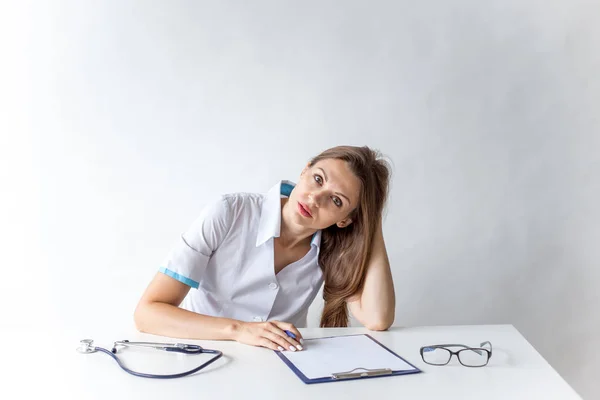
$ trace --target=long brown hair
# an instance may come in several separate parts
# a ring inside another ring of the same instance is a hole
[[[338,146],[326,150],[312,159],[309,164],[312,166],[323,159],[337,159],[346,161],[351,170],[361,182],[359,204],[350,214],[352,222],[348,227],[340,228],[335,224],[323,230],[322,234],[319,257],[319,263],[324,275],[324,288],[323,292],[324,304],[320,323],[320,327],[348,327],[348,312],[346,301],[361,291],[363,286],[367,267],[371,254],[371,245],[377,229],[379,229],[384,206],[388,197],[389,183],[391,173],[389,163],[381,158],[381,153],[366,146],[361,147],[349,146]]]

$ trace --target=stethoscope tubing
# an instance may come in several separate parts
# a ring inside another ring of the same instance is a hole
[[[140,377],[158,379],[171,379],[183,377],[194,373],[206,367],[218,359],[223,355],[221,351],[217,350],[203,349],[201,353],[215,354],[215,356],[206,362],[199,366],[191,370],[175,374],[167,374],[163,375],[151,374],[143,373],[131,370],[124,365],[114,353],[106,349],[99,347],[95,347],[95,350],[105,353],[112,357],[123,370],[132,375]],[[193,353],[196,354],[201,354],[199,353]]]

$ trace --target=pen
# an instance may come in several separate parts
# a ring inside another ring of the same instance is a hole
[[[284,330],[285,333],[290,337],[294,339],[297,339],[296,335],[292,332],[288,330]],[[301,339],[299,341],[302,345],[304,341]]]
[[[294,339],[296,339],[296,335],[290,331],[288,330],[283,331],[290,337]]]

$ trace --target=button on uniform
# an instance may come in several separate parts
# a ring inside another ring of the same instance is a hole
[[[278,284],[274,283],[270,283],[269,286],[270,289],[274,289],[273,290],[278,288]]]
[[[256,322],[262,322],[263,320],[264,319],[259,316],[256,316],[252,319]]]

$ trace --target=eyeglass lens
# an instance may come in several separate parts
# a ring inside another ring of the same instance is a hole
[[[483,366],[487,364],[488,358],[488,354],[485,350],[469,349],[465,349],[458,352],[459,361],[464,365],[471,366]]]
[[[422,353],[424,361],[427,363],[435,365],[444,365],[448,363],[451,356],[451,352],[447,349],[443,348],[427,347],[429,348],[424,348]]]

